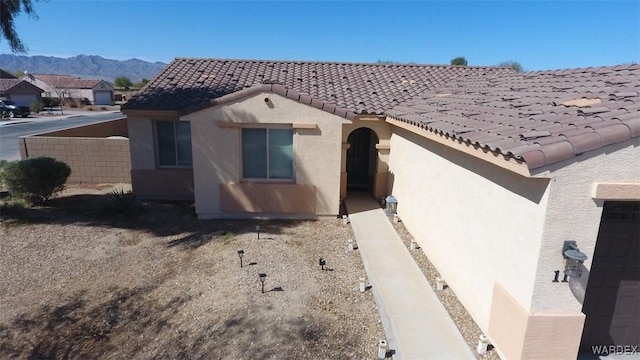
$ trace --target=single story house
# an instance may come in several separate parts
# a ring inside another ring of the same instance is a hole
[[[201,219],[251,217],[316,218],[339,215],[341,201],[352,191],[366,191],[379,200],[390,194],[397,199],[400,218],[504,359],[574,359],[579,351],[593,352],[593,346],[639,346],[640,342],[640,65],[516,73],[510,69],[483,67],[198,59],[177,58],[122,107],[128,117],[133,189],[142,198],[195,200],[196,212]]]
[[[114,87],[109,83],[100,79],[84,79],[68,75],[38,74],[28,74],[21,79],[32,82],[35,85],[43,89],[43,96],[52,98],[77,99],[87,99],[92,105],[108,105],[114,100]]]
[[[19,106],[30,106],[32,102],[41,101],[41,97],[42,89],[26,81],[17,78],[9,72],[0,69],[0,99],[10,100]]]

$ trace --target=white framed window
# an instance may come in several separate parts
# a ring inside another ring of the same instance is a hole
[[[271,128],[242,128],[242,170],[244,179],[287,180],[293,180],[294,176],[293,165],[293,129]]]
[[[192,167],[192,155],[191,140],[190,123],[185,121],[155,121],[156,135],[157,159],[159,166],[174,167]]]

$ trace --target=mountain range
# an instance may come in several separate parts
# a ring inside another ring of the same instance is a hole
[[[13,73],[19,70],[30,73],[53,74],[59,74],[72,75],[84,78],[99,78],[107,81],[112,82],[118,77],[123,76],[128,78],[134,82],[144,79],[150,80],[158,74],[167,64],[160,62],[149,62],[137,59],[121,60],[108,59],[94,55],[79,55],[68,58],[62,58],[50,56],[27,56],[8,54],[0,54],[0,69]]]

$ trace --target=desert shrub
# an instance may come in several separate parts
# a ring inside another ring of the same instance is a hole
[[[100,110],[104,111],[108,110],[108,108],[104,106],[102,106],[101,108],[100,106]]]
[[[137,208],[138,204],[137,199],[134,193],[130,191],[125,191],[121,189],[110,192],[110,202],[111,211],[121,214],[129,213],[134,212]]]
[[[34,101],[30,103],[30,111],[33,113],[37,113],[41,112],[44,108],[44,106],[42,102],[40,101]]]
[[[39,157],[10,162],[3,167],[2,175],[2,179],[7,189],[12,196],[24,199],[30,202],[37,203],[42,203],[48,200],[53,194],[62,190],[71,172],[71,170],[67,164],[48,157]]]

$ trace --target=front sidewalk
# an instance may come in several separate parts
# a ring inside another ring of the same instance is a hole
[[[476,359],[448,313],[438,299],[430,285],[404,245],[384,212],[371,196],[363,194],[349,194],[345,202],[351,224],[364,265],[380,314],[390,347],[394,352],[393,359]]]

